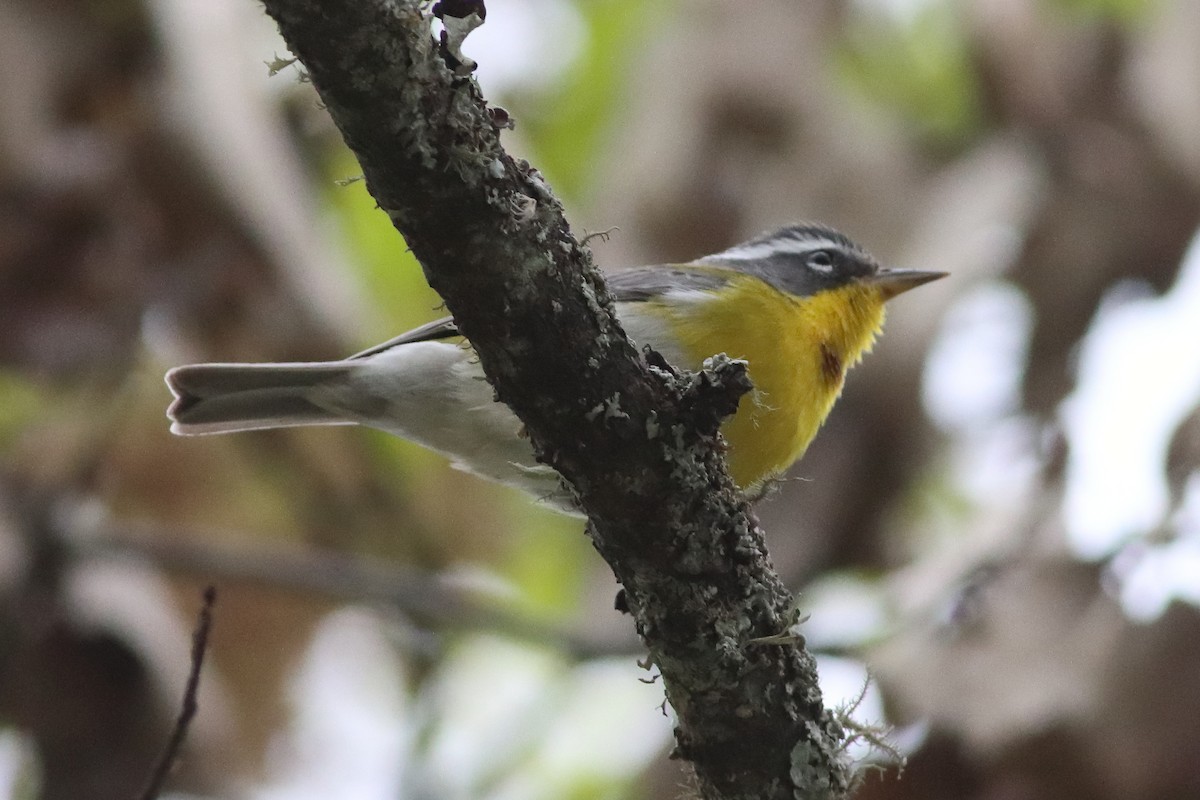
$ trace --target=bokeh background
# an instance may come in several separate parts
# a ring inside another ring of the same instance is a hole
[[[486,25],[466,41],[486,94],[517,120],[506,145],[542,170],[566,204],[577,234],[618,228],[591,246],[606,267],[698,257],[779,223],[819,219],[846,231],[889,264],[951,271],[952,277],[897,300],[880,346],[849,378],[844,397],[806,458],[759,508],[776,565],[799,595],[830,703],[855,704],[862,723],[889,723],[906,771],[860,740],[847,756],[872,762],[860,798],[1200,798],[1200,244],[1200,5],[1190,0],[493,0]],[[574,522],[448,468],[441,459],[373,431],[333,427],[185,441],[167,434],[165,368],[198,360],[306,360],[340,357],[442,313],[402,243],[362,188],[355,163],[294,66],[268,74],[284,47],[253,0],[0,0],[0,797],[130,798],[145,779],[178,710],[202,587],[218,586],[216,622],[194,722],[172,797],[395,799],[671,798],[688,795],[689,777],[668,754],[672,721],[626,620],[613,610],[614,581]]]

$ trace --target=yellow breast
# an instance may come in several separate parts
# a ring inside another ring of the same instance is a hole
[[[732,476],[746,490],[782,473],[804,453],[840,394],[846,369],[859,361],[870,348],[884,321],[884,300],[876,288],[854,284],[802,298],[780,292],[764,282],[748,276],[739,276],[719,291],[701,299],[693,295],[687,302],[655,301],[655,313],[663,315],[691,364],[682,365],[696,370],[707,357],[721,352],[747,362],[755,390],[741,401],[737,413],[721,428],[730,447],[727,456]]]

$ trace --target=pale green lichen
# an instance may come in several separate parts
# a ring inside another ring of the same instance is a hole
[[[655,440],[659,435],[661,429],[658,420],[658,416],[656,411],[651,410],[648,415],[645,422],[646,435],[648,440]]]

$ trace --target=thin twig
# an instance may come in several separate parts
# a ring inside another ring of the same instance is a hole
[[[176,763],[188,730],[198,708],[197,697],[201,669],[206,651],[213,620],[212,610],[216,599],[216,588],[210,584],[203,593],[203,604],[198,616],[198,622],[193,634],[191,654],[191,665],[180,712],[166,746],[152,774],[140,796],[140,800],[157,800],[166,780]]]

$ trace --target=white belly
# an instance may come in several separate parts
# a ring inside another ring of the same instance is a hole
[[[529,440],[522,435],[522,425],[508,407],[494,399],[494,391],[485,378],[473,350],[457,344],[437,341],[404,344],[362,360],[345,385],[328,385],[312,395],[313,401],[356,421],[412,441],[447,456],[456,468],[520,489],[566,512],[579,513],[556,471],[535,461]]]

